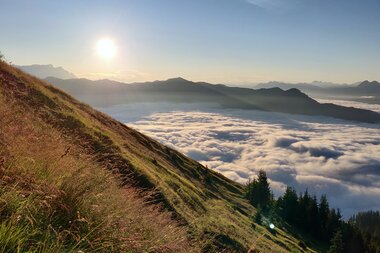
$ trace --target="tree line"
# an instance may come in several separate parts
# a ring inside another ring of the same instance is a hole
[[[348,221],[343,220],[339,209],[330,208],[326,195],[322,195],[319,199],[315,195],[311,195],[308,191],[298,194],[294,188],[288,186],[284,194],[277,199],[274,199],[265,171],[258,171],[257,178],[250,180],[247,184],[245,196],[253,206],[257,207],[257,212],[254,218],[257,223],[261,222],[263,215],[284,228],[294,228],[322,243],[329,245],[328,253],[341,253],[345,252],[360,253],[380,253],[380,239],[369,232],[373,228],[368,225],[370,218],[374,220],[373,215],[358,214]],[[362,224],[366,224],[366,228],[370,227],[370,229],[364,230],[357,225],[358,223]],[[376,233],[380,237],[380,226],[374,226],[379,228]],[[302,242],[300,246],[306,248],[306,244]]]
[[[360,212],[357,214],[352,216],[348,221],[353,224],[358,228],[359,228],[362,233],[365,245],[369,248],[368,252],[373,252],[380,253],[380,211],[368,211],[366,212]]]

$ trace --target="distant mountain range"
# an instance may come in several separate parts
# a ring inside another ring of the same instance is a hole
[[[194,82],[186,80],[182,78],[176,78],[160,81],[127,84],[110,80],[103,80],[93,81],[86,79],[72,79],[64,80],[50,77],[46,79],[50,83],[64,90],[78,98],[94,106],[108,106],[125,103],[148,102],[173,102],[196,103],[214,103],[226,108],[251,109],[295,114],[328,116],[342,119],[373,123],[380,122],[380,114],[372,111],[348,107],[339,106],[334,104],[321,104],[295,88],[284,90],[280,88],[267,88],[255,89],[234,87],[230,87],[223,85],[215,85],[203,82]],[[365,82],[361,89],[367,89]],[[376,84],[369,84],[371,87]]]
[[[265,88],[273,88],[277,87],[283,89],[288,89],[295,88],[299,89],[303,91],[317,91],[323,89],[342,87],[349,87],[354,85],[342,84],[338,84],[325,82],[321,82],[301,83],[289,83],[283,82],[271,81],[271,82],[256,84],[258,85],[250,85],[247,87],[256,89]]]
[[[326,83],[322,86],[320,82],[306,83],[297,83],[271,82],[259,84],[251,87],[256,88],[269,88],[278,87],[284,89],[296,88],[312,96],[317,96],[328,97],[335,96],[333,97],[346,96],[352,96],[356,97],[365,96],[369,96],[380,97],[380,83],[376,81],[371,82],[366,80],[360,83],[352,84],[345,84],[339,85],[330,83]]]
[[[377,102],[380,102],[380,83],[376,81],[367,81],[350,84],[341,84],[319,81],[314,81],[310,83],[290,83],[271,81],[273,82],[262,83],[255,85],[250,85],[245,87],[255,89],[280,88],[284,90],[297,89],[314,97],[328,97],[357,96],[375,96],[375,98],[379,97]],[[20,66],[14,65],[18,68],[37,77],[44,79],[50,77],[61,79],[78,79],[75,75],[61,67],[55,67],[50,64],[43,65],[33,64],[34,65]],[[103,86],[100,84],[109,84],[109,83],[125,85],[124,83],[120,83],[109,80],[96,81],[97,86]],[[87,81],[83,79],[81,84]],[[178,82],[181,78],[177,78]],[[176,78],[172,79],[176,81]]]
[[[376,81],[368,82],[370,81],[364,81],[357,86],[357,90],[359,90],[363,92],[373,92],[380,93],[380,83]]]
[[[30,74],[43,79],[49,77],[54,77],[62,79],[70,79],[77,78],[75,75],[61,67],[54,67],[54,66],[50,64],[46,65],[33,64],[33,65],[20,66],[14,65],[15,67],[20,69]]]

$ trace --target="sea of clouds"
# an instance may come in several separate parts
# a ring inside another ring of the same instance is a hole
[[[359,123],[323,117],[315,117],[263,112],[251,110],[237,110],[223,109],[208,105],[170,104],[156,104],[143,104],[121,105],[101,109],[132,127],[182,152],[212,169],[240,183],[244,183],[261,169],[265,170],[271,182],[271,187],[276,196],[281,195],[288,184],[300,191],[306,190],[317,195],[327,194],[332,206],[341,209],[344,216],[348,217],[358,211],[372,209],[380,210],[380,125]],[[380,112],[380,105],[370,105]],[[348,102],[341,102],[348,106]]]

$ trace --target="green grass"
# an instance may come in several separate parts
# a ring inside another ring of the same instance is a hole
[[[119,234],[113,235],[107,228],[121,222],[121,226],[134,228],[137,218],[127,219],[128,215],[116,214],[130,208],[135,211],[141,208],[150,209],[141,204],[136,196],[142,192],[149,195],[149,203],[161,203],[168,210],[173,211],[173,216],[186,226],[186,230],[191,237],[191,245],[197,249],[196,245],[200,245],[206,252],[246,252],[254,242],[261,252],[303,252],[298,240],[288,233],[281,231],[275,234],[262,234],[265,229],[253,222],[252,217],[256,211],[243,197],[243,186],[230,180],[175,151],[133,130],[86,105],[80,103],[65,93],[3,63],[0,63],[0,92],[3,96],[0,101],[5,109],[10,103],[16,108],[12,112],[11,120],[15,113],[27,123],[34,122],[33,131],[25,130],[20,136],[32,131],[40,133],[39,138],[44,138],[47,143],[37,147],[31,145],[20,153],[16,164],[13,160],[13,165],[24,168],[41,182],[48,182],[69,196],[61,200],[72,208],[71,219],[75,218],[77,210],[87,218],[88,224],[78,223],[79,234],[84,238],[76,247],[86,247],[86,241],[93,243],[97,237],[108,238],[99,245],[123,245],[120,241],[112,242],[123,236]],[[156,228],[154,217],[141,216],[139,221],[146,226],[137,234],[143,238],[151,238],[134,244],[142,252],[152,250],[152,244],[168,248],[182,247],[184,228],[179,229],[181,237],[177,238],[168,229],[167,233],[172,236],[161,238]],[[108,188],[113,192],[123,191],[124,186],[135,191],[133,205],[123,205],[115,203],[125,203],[120,192],[117,198],[109,197],[116,194],[108,193],[106,203],[101,204],[105,209],[99,213],[93,212],[94,201],[98,201],[96,190]],[[109,224],[101,224],[96,220],[109,215],[113,216]],[[102,185],[103,173],[113,178],[112,184]],[[163,215],[162,219],[167,226],[171,226],[170,219],[156,209],[155,215]],[[50,152],[49,145],[60,148],[54,152]],[[70,147],[69,155],[59,158]],[[67,224],[67,220],[60,218],[58,223]],[[20,143],[35,142],[23,139]],[[22,144],[13,143],[18,149]],[[17,132],[8,135],[17,137]],[[43,216],[54,217],[48,213]],[[132,212],[129,216],[138,215]],[[260,241],[254,241],[260,236]],[[189,252],[190,246],[184,252]]]
[[[0,252],[80,252],[145,252],[197,252],[197,245],[188,240],[186,228],[173,221],[170,213],[163,211],[160,206],[147,204],[148,199],[141,196],[133,187],[120,187],[119,182],[110,172],[93,162],[95,159],[65,140],[59,132],[19,110],[9,105],[5,106],[0,95],[0,112],[2,116],[0,122]],[[67,147],[71,147],[69,153]]]

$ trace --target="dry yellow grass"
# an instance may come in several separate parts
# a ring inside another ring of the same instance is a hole
[[[11,104],[0,96],[0,224],[0,252],[76,252],[80,250],[84,252],[186,252],[197,251],[196,247],[189,243],[186,230],[170,218],[171,214],[164,211],[157,205],[147,205],[139,193],[133,188],[120,186],[114,175],[98,165],[92,162],[93,158],[89,156],[78,147],[67,142],[59,132],[36,119],[33,115],[29,115],[15,105]]]

